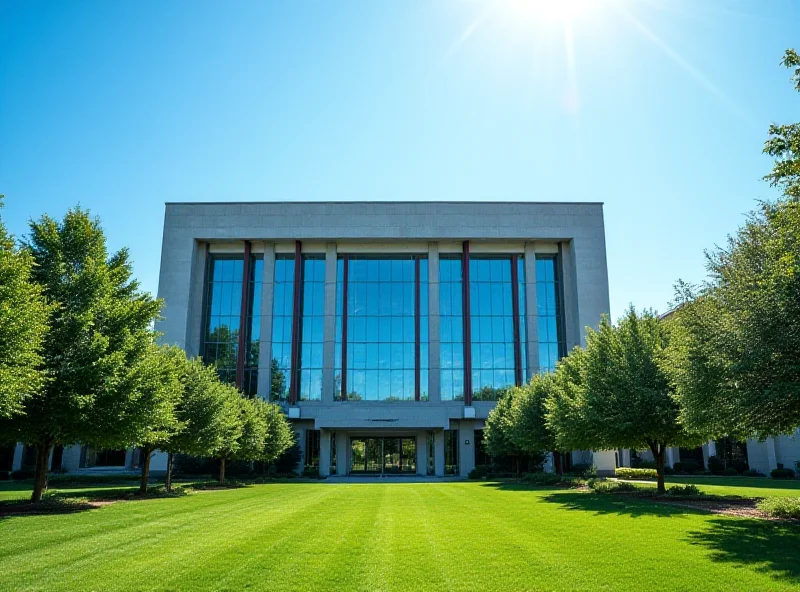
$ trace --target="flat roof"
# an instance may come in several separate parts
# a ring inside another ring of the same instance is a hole
[[[166,201],[165,205],[250,205],[273,204],[277,205],[288,204],[370,204],[378,205],[383,204],[451,204],[461,205],[474,204],[507,204],[516,205],[520,204],[541,205],[604,205],[603,201],[540,201],[518,200],[499,200],[495,201],[479,200],[353,200],[333,200],[329,201],[313,200],[278,200],[274,201]]]

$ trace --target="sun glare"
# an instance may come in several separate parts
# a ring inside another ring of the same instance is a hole
[[[583,15],[601,0],[508,0],[507,4],[510,11],[516,14],[519,18],[541,20],[548,20],[566,22],[571,21]]]

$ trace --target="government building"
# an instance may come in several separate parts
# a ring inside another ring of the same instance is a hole
[[[158,296],[166,302],[158,328],[164,339],[216,366],[222,378],[249,394],[281,404],[295,427],[306,468],[318,469],[321,476],[371,474],[466,475],[482,457],[482,431],[488,414],[507,387],[526,381],[534,373],[552,370],[558,358],[583,341],[586,326],[596,326],[609,305],[603,214],[601,203],[475,202],[274,202],[266,203],[168,203],[166,209]]]

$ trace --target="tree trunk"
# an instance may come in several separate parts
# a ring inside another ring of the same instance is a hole
[[[148,490],[149,472],[152,449],[148,447],[141,447],[142,460],[141,469],[141,475],[140,494],[145,495]]]
[[[167,466],[167,470],[165,484],[165,489],[168,493],[172,491],[172,477],[173,457],[173,453],[168,453]]]
[[[219,481],[220,486],[225,484],[225,467],[226,461],[224,457],[220,458]]]
[[[47,490],[47,468],[49,457],[53,444],[49,439],[44,442],[37,444],[37,454],[35,468],[34,483],[34,487],[31,499],[31,503],[37,503],[41,501],[43,493]]]
[[[657,474],[657,491],[660,495],[666,493],[664,474],[664,469],[666,457],[666,445],[663,443],[654,442],[650,444],[651,453],[653,453]]]
[[[560,476],[563,475],[563,470],[560,453],[556,450],[552,451],[554,467],[556,474]]]

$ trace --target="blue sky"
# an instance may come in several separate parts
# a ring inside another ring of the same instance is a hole
[[[556,0],[377,0],[357,2],[154,2],[48,2],[0,0],[0,192],[7,195],[3,217],[14,233],[24,234],[28,219],[46,212],[58,216],[77,202],[101,217],[112,248],[129,245],[144,288],[156,291],[165,200],[487,200],[604,201],[613,317],[629,304],[665,310],[675,280],[703,278],[703,250],[726,239],[757,201],[775,195],[760,179],[771,167],[761,148],[770,122],[800,121],[800,100],[778,63],[786,47],[800,47],[800,4],[787,0],[577,0],[577,15],[552,14]]]

